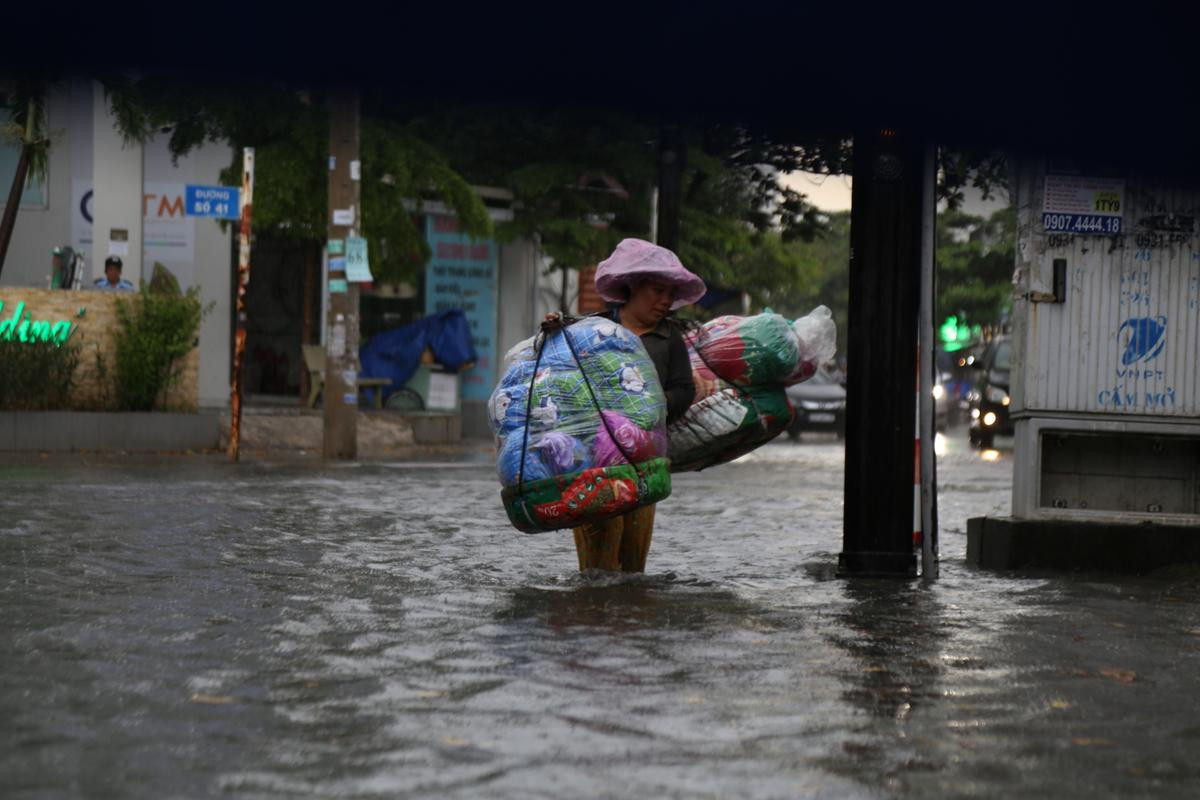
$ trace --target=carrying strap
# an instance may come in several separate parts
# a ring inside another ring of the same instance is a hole
[[[568,331],[564,329],[563,334],[575,362],[579,367],[592,402],[603,425],[611,439],[627,462],[634,467],[638,477],[639,496],[644,496],[646,489],[646,479],[642,469],[635,461],[619,440],[599,404],[593,386],[585,368],[576,351]]]
[[[524,421],[520,464],[518,474],[518,494],[522,499],[522,506],[527,518],[532,522],[532,518],[524,507],[524,495],[523,491],[524,473],[529,436],[529,428],[531,417],[534,386],[549,333],[562,329],[564,325],[561,317],[553,321],[548,320],[543,322],[541,326],[541,331],[534,339],[534,348],[536,356],[529,384],[527,388],[526,411]]]

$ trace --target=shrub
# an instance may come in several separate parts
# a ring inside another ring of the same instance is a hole
[[[180,359],[194,347],[201,320],[209,309],[203,308],[199,299],[199,287],[193,287],[184,294],[147,286],[143,283],[142,290],[135,298],[118,300],[116,307],[118,327],[114,334],[115,344],[114,370],[117,407],[122,410],[145,411],[160,406],[166,392],[178,378],[182,365]]]
[[[63,343],[40,341],[22,342],[13,340],[0,342],[0,410],[58,410],[70,407],[75,370],[80,360],[80,345],[69,340]]]

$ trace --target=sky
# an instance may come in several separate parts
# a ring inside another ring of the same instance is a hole
[[[811,204],[822,210],[831,212],[850,210],[852,177],[841,175],[826,175],[799,171],[785,174],[780,181],[785,185],[806,195]],[[985,217],[1007,205],[1007,196],[1002,194],[987,201],[983,200],[980,192],[973,187],[967,186],[964,190],[963,210],[967,213]]]

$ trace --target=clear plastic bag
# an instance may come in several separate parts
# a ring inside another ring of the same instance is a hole
[[[820,305],[807,314],[795,320],[791,326],[797,342],[799,357],[797,369],[785,379],[784,385],[792,385],[806,380],[813,375],[820,366],[834,359],[837,351],[837,328],[830,309],[824,305]]]

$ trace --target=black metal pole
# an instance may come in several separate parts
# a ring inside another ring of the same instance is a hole
[[[662,125],[660,131],[658,212],[657,223],[657,244],[670,250],[677,251],[679,246],[682,181],[686,158],[686,149],[680,127],[676,125]]]
[[[914,541],[916,396],[920,279],[923,143],[894,131],[873,129],[858,132],[854,140],[851,239],[844,526],[843,548],[838,565],[839,575],[916,576],[917,562]]]

